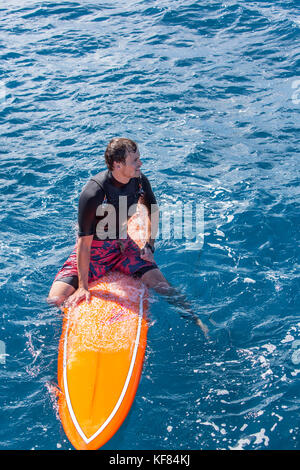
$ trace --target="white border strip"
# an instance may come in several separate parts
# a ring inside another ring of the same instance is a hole
[[[74,425],[77,431],[86,444],[90,443],[94,439],[101,433],[110,422],[118,410],[122,402],[127,390],[130,381],[134,366],[138,348],[140,337],[142,320],[143,316],[143,299],[145,291],[144,285],[140,296],[139,311],[139,319],[138,323],[137,332],[134,349],[129,369],[124,386],[118,401],[110,415],[107,419],[97,431],[89,438],[86,437],[79,424],[74,413],[71,402],[68,388],[67,375],[67,344],[69,325],[69,320],[70,316],[68,314],[68,318],[64,341],[63,366],[63,378],[65,394],[67,404],[70,415]]]

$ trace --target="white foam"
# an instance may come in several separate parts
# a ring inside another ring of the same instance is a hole
[[[272,344],[266,344],[261,347],[267,349],[267,350],[269,353],[273,353],[276,348],[276,346]]]
[[[265,435],[265,429],[263,428],[257,433],[255,433],[250,435],[246,438],[242,438],[240,439],[235,447],[229,447],[230,450],[244,450],[244,449],[246,445],[250,445],[253,438],[255,438],[254,443],[254,444],[258,444],[258,445],[263,443],[266,448],[269,444],[269,437]]]
[[[272,373],[274,372],[270,369],[267,370],[267,371],[261,374],[261,376],[264,380],[266,377],[266,376],[274,374]]]
[[[225,237],[225,234],[220,230],[216,229],[216,231],[215,231],[218,236]]]
[[[225,389],[223,390],[219,390],[215,391],[217,392],[217,395],[226,395],[230,393]]]
[[[285,343],[290,342],[294,340],[294,337],[292,335],[288,334],[287,334],[285,338],[282,340],[281,339],[281,343]]]
[[[269,442],[269,440],[268,436],[265,435],[265,429],[263,428],[257,433],[252,435],[256,437],[254,444],[259,444],[264,443],[265,446],[268,446]]]
[[[206,426],[211,426],[217,431],[219,431],[219,428],[215,423],[207,421],[205,422],[201,422],[201,420],[197,420],[196,422]]]
[[[234,447],[229,446],[229,449],[232,450],[244,450],[244,446],[249,445],[250,445],[250,439],[248,438],[240,438],[236,446]]]

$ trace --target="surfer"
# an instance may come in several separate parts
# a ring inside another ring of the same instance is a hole
[[[182,309],[182,316],[191,318],[203,331],[206,336],[208,329],[194,312],[182,293],[169,284],[155,262],[154,257],[154,246],[156,230],[151,227],[149,237],[142,251],[138,246],[127,234],[127,222],[130,209],[141,201],[151,215],[151,224],[158,228],[159,212],[156,200],[149,182],[147,178],[141,171],[142,162],[137,144],[132,140],[124,138],[114,138],[109,143],[105,152],[105,158],[107,170],[99,173],[90,179],[81,192],[78,211],[78,236],[75,248],[56,276],[49,293],[48,302],[59,307],[73,307],[83,300],[89,301],[91,295],[88,289],[88,283],[98,279],[110,270],[118,270],[141,279],[146,286],[165,296],[168,301]]]

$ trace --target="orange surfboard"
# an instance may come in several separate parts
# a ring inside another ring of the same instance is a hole
[[[58,383],[59,387],[58,406],[60,418],[67,437],[77,450],[95,450],[104,445],[117,431],[126,417],[134,399],[141,375],[146,345],[148,325],[146,316],[148,307],[148,293],[144,284],[139,280],[119,272],[111,272],[89,286],[91,297],[90,303],[82,302],[74,309],[65,310],[62,333],[59,346],[58,363]],[[149,228],[149,220],[145,218],[145,212],[139,211],[129,220],[128,233],[142,248]]]

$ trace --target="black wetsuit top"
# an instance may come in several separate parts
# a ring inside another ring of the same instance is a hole
[[[116,230],[115,230],[116,236],[111,238],[119,238],[120,233],[119,220],[119,196],[127,196],[123,200],[127,202],[126,222],[128,218],[128,210],[132,205],[137,203],[141,195],[144,203],[151,211],[151,204],[157,204],[156,200],[149,182],[147,178],[144,174],[137,178],[131,178],[127,184],[123,184],[117,181],[108,169],[91,178],[82,190],[79,201],[78,216],[78,222],[79,228],[78,233],[78,237],[94,235],[94,240],[104,239],[97,236],[97,224],[108,215],[105,209],[107,204],[111,204],[115,209]],[[100,213],[103,215],[98,215]]]

